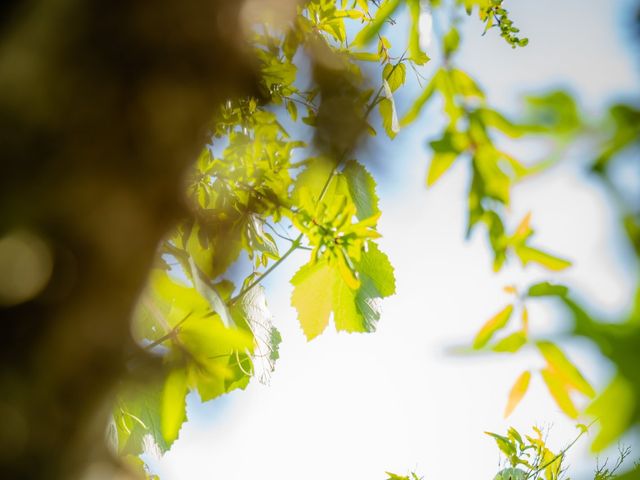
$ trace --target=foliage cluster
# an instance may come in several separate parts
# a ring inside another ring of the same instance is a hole
[[[266,382],[278,357],[279,333],[273,324],[261,282],[296,250],[308,250],[308,261],[293,275],[291,304],[296,308],[302,331],[310,341],[325,331],[331,319],[339,332],[372,332],[380,316],[380,301],[396,292],[392,264],[376,243],[380,213],[374,178],[356,158],[358,136],[382,131],[391,139],[417,119],[428,104],[440,105],[445,120],[442,132],[428,143],[433,153],[425,182],[433,186],[456,162],[466,162],[472,174],[468,195],[468,233],[481,229],[489,238],[496,272],[509,261],[539,265],[552,273],[568,268],[571,263],[532,244],[533,232],[530,214],[509,230],[508,208],[514,184],[548,166],[547,160],[528,166],[504,149],[505,140],[528,136],[552,138],[560,149],[590,131],[572,98],[561,92],[527,99],[527,114],[515,122],[491,107],[478,83],[454,63],[461,38],[457,27],[461,10],[478,15],[488,31],[494,27],[511,47],[526,46],[500,0],[461,0],[450,2],[409,0],[353,1],[312,0],[299,6],[283,27],[252,25],[249,41],[260,64],[261,95],[223,104],[211,129],[211,143],[201,153],[189,177],[188,192],[193,215],[182,223],[161,243],[155,268],[135,312],[134,337],[149,353],[161,357],[165,372],[160,383],[124,386],[114,411],[111,436],[116,451],[144,470],[137,457],[146,449],[169,450],[186,419],[185,396],[195,390],[204,402],[248,384],[252,376]],[[598,322],[572,298],[567,287],[548,281],[522,288],[507,287],[514,299],[481,327],[472,342],[472,349],[513,355],[529,344],[537,349],[545,365],[538,371],[556,403],[571,419],[582,415],[571,396],[595,399],[586,412],[603,419],[595,449],[609,445],[640,420],[640,378],[637,370],[640,302],[625,321],[615,324]],[[575,320],[573,335],[589,337],[618,368],[618,375],[600,396],[556,343],[531,335],[527,304],[544,297],[557,300]],[[561,462],[548,463],[555,455],[547,448],[539,431],[529,438],[511,429],[506,436],[491,434],[512,465],[495,478],[559,478]],[[639,111],[619,104],[611,109],[610,134],[603,140],[592,170],[607,184],[610,164],[639,141]],[[640,224],[637,210],[621,201],[626,229],[636,254],[640,256]],[[408,82],[412,71],[421,90],[406,111],[399,113],[394,97]],[[532,370],[519,375],[508,398],[505,415],[510,415],[527,391]],[[395,48],[386,32],[406,12],[409,29],[406,45]],[[424,26],[436,19],[439,23],[438,51],[424,47],[432,33]],[[241,281],[233,281],[244,267]],[[304,73],[311,70],[311,82]]]

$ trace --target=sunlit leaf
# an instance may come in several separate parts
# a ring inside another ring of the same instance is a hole
[[[599,396],[586,408],[586,413],[598,419],[600,428],[597,435],[592,444],[592,450],[598,452],[609,446],[624,434],[630,426],[633,415],[633,411],[636,406],[632,385],[618,374]]]
[[[161,425],[162,435],[167,444],[171,444],[177,438],[181,427],[186,418],[186,402],[185,398],[188,390],[187,385],[187,378],[185,370],[181,368],[177,368],[172,370],[166,378],[162,394],[162,406]]]
[[[541,375],[552,397],[560,409],[568,416],[573,419],[577,418],[578,412],[571,398],[570,398],[568,389],[562,378],[553,370],[547,368],[542,370],[541,371]]]
[[[595,396],[595,391],[572,362],[566,356],[554,343],[547,341],[538,341],[537,347],[547,362],[549,366],[565,384],[573,388],[587,396],[591,397]]]
[[[473,345],[473,349],[479,349],[485,346],[491,339],[495,333],[505,327],[508,323],[513,311],[513,305],[508,305],[486,322],[474,338]]]
[[[571,262],[567,260],[557,257],[534,248],[523,245],[515,249],[515,253],[520,259],[523,265],[525,265],[532,262],[537,263],[546,268],[553,271],[558,271],[563,270],[571,266]]]
[[[510,353],[514,353],[518,351],[522,346],[526,344],[527,340],[527,334],[523,331],[517,331],[505,337],[497,342],[492,346],[492,350],[503,353],[507,352]]]
[[[511,415],[511,414],[522,400],[528,389],[531,377],[531,372],[525,371],[517,378],[510,391],[504,413],[504,417],[506,418]],[[521,439],[519,443],[522,443]]]

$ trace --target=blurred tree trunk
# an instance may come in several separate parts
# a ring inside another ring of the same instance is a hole
[[[133,305],[145,281],[159,240],[185,211],[182,202],[182,175],[206,140],[206,126],[218,104],[226,98],[249,93],[255,88],[254,71],[242,47],[238,25],[240,2],[233,0],[130,1],[27,0],[3,3],[0,25],[0,235],[1,276],[0,289],[0,477],[45,479],[80,478],[89,463],[109,458],[104,440],[113,389],[126,374],[126,361],[136,349],[130,334],[129,322]],[[36,288],[27,299],[15,295],[21,281]]]

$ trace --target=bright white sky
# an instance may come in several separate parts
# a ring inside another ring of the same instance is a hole
[[[560,448],[573,438],[577,429],[557,411],[539,378],[534,377],[527,397],[508,421],[501,419],[510,386],[522,370],[541,365],[537,355],[453,357],[445,348],[469,342],[479,325],[509,301],[501,287],[513,283],[523,286],[547,274],[532,267],[523,272],[517,264],[498,275],[492,273],[488,248],[480,231],[467,243],[464,239],[467,168],[460,163],[429,192],[423,182],[428,162],[424,126],[416,125],[383,149],[381,161],[389,164],[381,193],[383,247],[397,270],[397,295],[383,303],[383,315],[376,333],[368,335],[336,334],[332,328],[311,343],[306,343],[289,302],[289,280],[308,253],[290,259],[267,283],[270,307],[284,339],[279,360],[270,387],[257,383],[202,406],[194,395],[189,397],[189,421],[171,451],[159,461],[152,461],[164,480],[202,479],[221,480],[305,480],[348,479],[383,480],[385,470],[403,473],[414,469],[426,479],[491,479],[497,473],[499,456],[492,440],[483,431],[503,432],[510,424],[526,431],[532,424],[553,425],[550,444]],[[477,21],[467,20],[464,48],[457,62],[480,81],[494,105],[516,112],[518,94],[551,86],[569,86],[593,111],[621,93],[635,92],[639,80],[629,52],[625,50],[624,7],[629,1],[597,0],[511,0],[507,5],[515,22],[530,39],[528,48],[512,50],[492,31],[483,37]],[[577,291],[594,306],[619,312],[632,297],[632,274],[604,192],[580,174],[575,163],[561,166],[516,188],[511,218],[515,222],[531,209],[537,244],[575,260],[575,266],[554,279],[580,287]],[[588,345],[576,342],[564,345],[592,382],[601,388],[609,370],[592,355]],[[533,332],[558,332],[564,323],[557,313],[541,303],[529,310]],[[594,460],[586,458],[587,440],[572,449],[573,464],[580,472],[589,471]]]

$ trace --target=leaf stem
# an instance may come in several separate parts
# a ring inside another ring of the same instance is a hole
[[[276,268],[292,253],[300,247],[300,243],[303,237],[303,234],[300,234],[297,238],[293,240],[290,248],[274,263],[263,273],[256,279],[246,287],[241,290],[238,294],[229,300],[229,305],[233,305],[235,303],[243,296],[256,286],[262,281]]]

